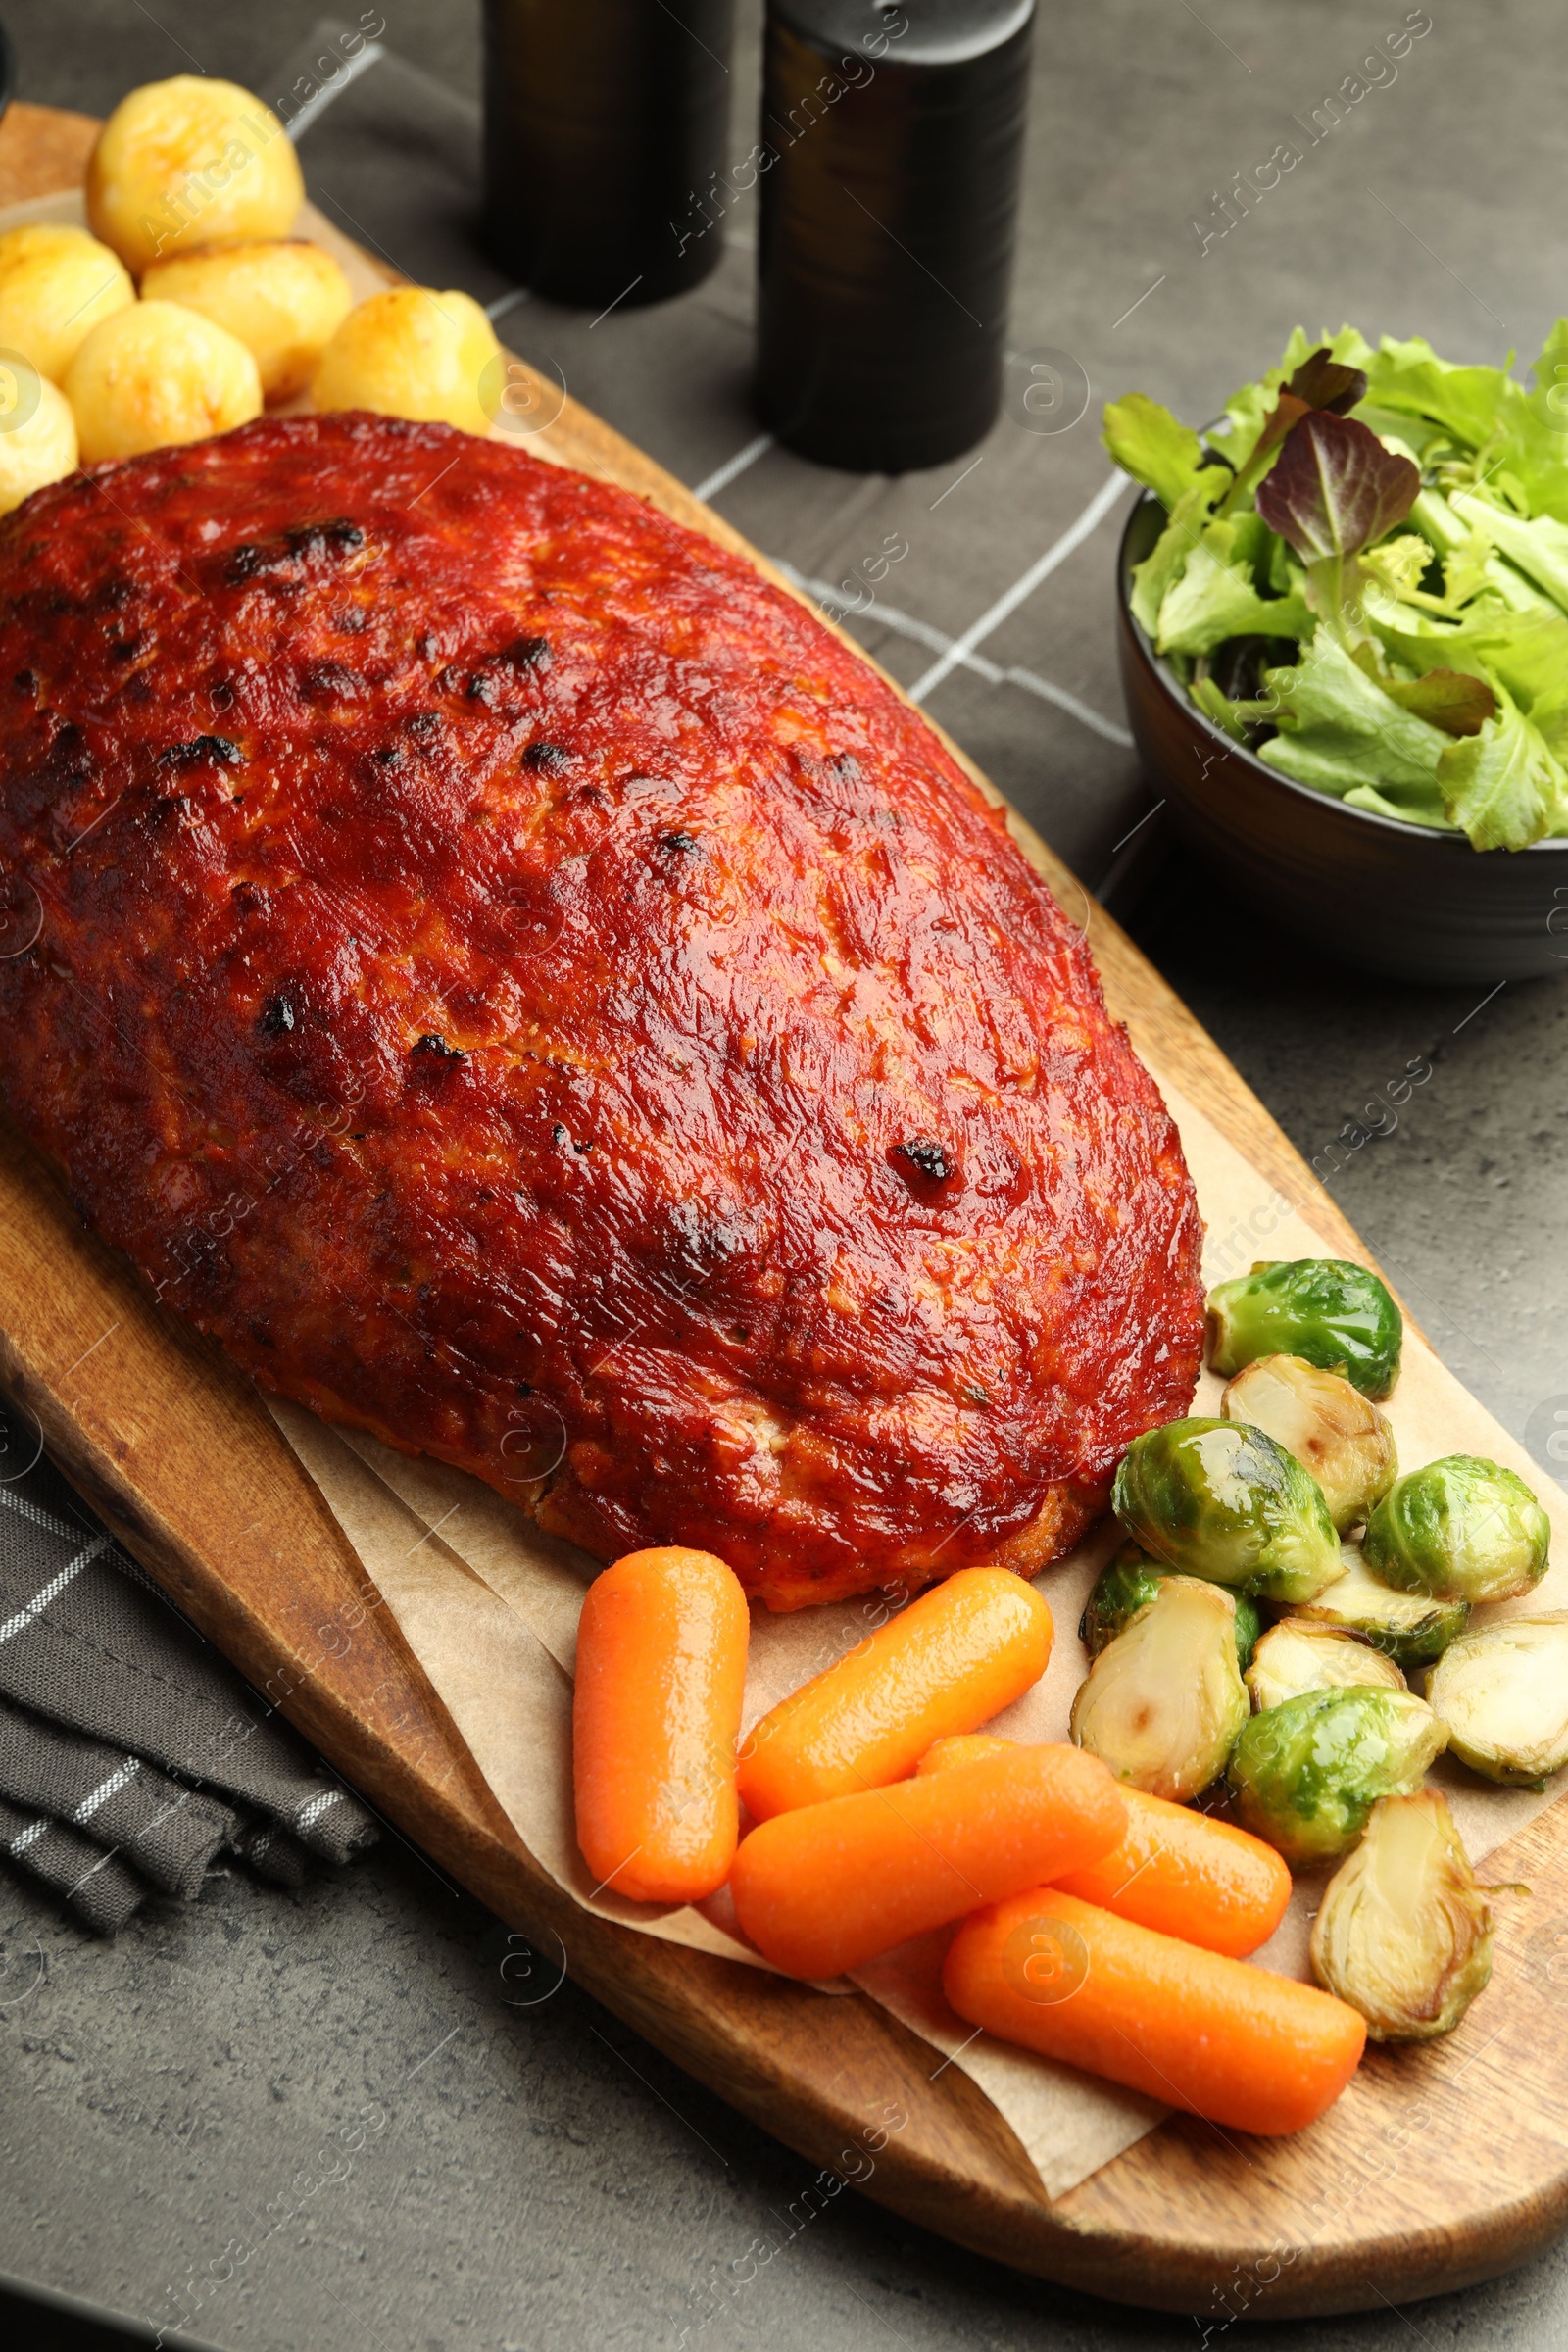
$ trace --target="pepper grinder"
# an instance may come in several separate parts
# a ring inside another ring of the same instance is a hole
[[[492,257],[527,287],[563,304],[586,308],[654,302],[689,289],[707,276],[721,256],[722,232],[700,198],[724,165],[728,123],[733,0],[484,0],[483,234]]]
[[[936,465],[962,454],[987,432],[1000,411],[1035,0],[768,0],[760,155],[760,301],[756,402],[761,420],[795,451],[833,466],[894,472]]]

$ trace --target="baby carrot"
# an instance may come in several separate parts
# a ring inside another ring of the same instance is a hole
[[[921,1754],[942,1735],[968,1732],[993,1717],[1040,1679],[1050,1655],[1054,1628],[1047,1603],[1029,1584],[1003,1568],[983,1567],[961,1570],[928,1592],[839,1661],[783,1700],[753,1728],[742,1747],[739,1778],[741,1799],[759,1822],[802,1805],[898,1781],[912,1771]]]
[[[1010,1755],[790,1810],[760,1825],[742,1841],[730,1882],[743,1932],[787,1975],[828,1978],[991,1900],[1088,1862],[1112,1849],[1125,1832],[1126,1810],[1120,1788],[1099,1760],[1065,1743],[1013,1748]]]
[[[735,1765],[749,1636],[749,1615],[742,1587],[725,1562],[704,1551],[668,1546],[627,1554],[598,1576],[589,1588],[579,1621],[573,1716],[573,1763],[577,1839],[587,1863],[601,1884],[634,1900],[672,1903],[701,1899],[723,1884],[734,1858],[738,1830]]]
[[[1089,2071],[1224,2126],[1258,2134],[1290,2133],[1314,2121],[1337,2098],[1353,2073],[1365,2043],[1365,2022],[1352,2008],[1314,1987],[1193,1946],[1045,1886],[995,1903],[966,1919],[950,1947],[943,1978],[948,2000],[960,2017],[1005,2039]]]
[[[1061,1890],[1169,1936],[1238,1958],[1256,1950],[1276,1930],[1291,1898],[1291,1874],[1276,1850],[1242,1829],[1124,1786],[1129,1824],[1122,1844],[1102,1859],[1052,1881]],[[937,1742],[917,1767],[921,1775],[974,1759],[979,1753],[1004,1751],[1010,1743],[981,1734]]]

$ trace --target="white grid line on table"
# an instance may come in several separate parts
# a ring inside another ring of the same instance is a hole
[[[733,456],[717,467],[693,489],[692,495],[700,501],[707,502],[723,490],[776,445],[776,435],[765,431],[755,437]]]
[[[372,42],[368,44],[356,57],[346,59],[342,74],[318,88],[285,126],[286,136],[295,143],[347,87],[387,52],[381,45]]]
[[[964,658],[995,632],[1052,572],[1067,560],[1098,526],[1122,494],[1134,487],[1119,470],[1108,478],[1080,515],[1012,586],[977,618],[909,691],[909,699],[918,705],[961,663]]]
[[[960,665],[992,685],[1011,684],[1060,709],[1105,740],[1125,750],[1133,747],[1132,734],[1066,689],[1018,665],[1002,666],[971,651],[960,656]],[[901,610],[878,602],[866,614],[894,631],[945,656],[955,648],[955,641],[938,628]],[[845,611],[844,602],[831,583],[802,573],[785,560],[774,558],[775,567],[794,584],[841,618]]]

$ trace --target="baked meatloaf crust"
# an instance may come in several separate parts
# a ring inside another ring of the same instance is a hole
[[[775,1609],[996,1559],[1031,1574],[1077,1540],[1132,1437],[1188,1407],[1200,1353],[1200,1219],[1173,1122],[1102,999],[1085,944],[927,724],[804,608],[731,556],[617,488],[443,426],[345,415],[279,419],[79,475],[38,494],[0,526],[0,849],[10,951],[0,962],[4,1099],[92,1223],[268,1390],[473,1472],[601,1558],[663,1541],[713,1548]]]

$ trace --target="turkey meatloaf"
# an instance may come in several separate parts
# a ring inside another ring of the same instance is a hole
[[[1132,1437],[1188,1407],[1200,1355],[1200,1217],[1172,1120],[1102,1001],[1084,941],[928,725],[807,610],[735,558],[618,488],[443,426],[354,415],[262,420],[220,438],[103,467],[42,491],[0,525],[0,1080],[11,1114],[56,1163],[85,1216],[268,1390],[475,1473],[600,1558],[666,1541],[712,1548],[775,1609],[993,1559],[1032,1574],[1077,1540]]]

